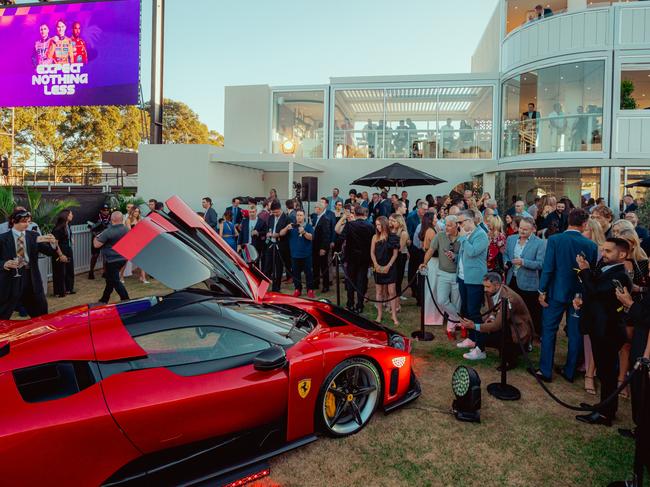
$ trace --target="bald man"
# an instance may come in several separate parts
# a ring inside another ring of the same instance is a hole
[[[114,252],[113,247],[128,231],[127,227],[123,224],[123,217],[122,213],[118,211],[114,211],[111,215],[111,222],[109,226],[93,240],[93,244],[95,248],[101,249],[101,253],[105,263],[106,263],[105,274],[106,285],[102,296],[98,301],[102,303],[108,303],[113,290],[117,292],[121,300],[128,300],[129,296],[127,291],[120,279],[119,273],[121,268],[126,264],[126,259],[115,251]]]

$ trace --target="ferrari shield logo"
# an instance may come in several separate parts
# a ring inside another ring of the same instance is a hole
[[[298,386],[298,391],[301,398],[306,398],[310,391],[311,385],[311,379],[304,379],[299,381]]]

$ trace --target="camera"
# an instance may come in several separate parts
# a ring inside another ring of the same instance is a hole
[[[296,229],[300,227],[301,226],[297,223],[293,223],[291,224],[292,228]]]

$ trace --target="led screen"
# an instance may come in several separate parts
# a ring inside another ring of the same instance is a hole
[[[0,95],[0,107],[40,106],[113,105],[128,105],[138,103],[140,0],[109,0],[105,1],[74,3],[56,3],[15,7],[0,9],[0,45],[4,47],[0,62],[0,70],[3,74]]]

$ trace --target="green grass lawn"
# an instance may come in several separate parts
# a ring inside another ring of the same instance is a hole
[[[272,476],[260,485],[311,486],[452,486],[605,486],[611,481],[630,477],[634,446],[633,442],[618,435],[617,427],[631,427],[630,402],[620,400],[619,415],[614,427],[592,426],[576,422],[574,413],[553,402],[526,372],[523,364],[509,374],[509,381],[522,391],[522,400],[515,402],[500,402],[486,393],[485,385],[499,380],[497,351],[488,350],[488,360],[472,364],[482,378],[482,421],[479,425],[457,422],[449,412],[452,400],[451,375],[456,366],[467,362],[462,357],[463,351],[448,341],[441,327],[429,327],[436,334],[433,342],[416,342],[414,346],[414,367],[422,384],[423,394],[417,401],[389,415],[378,412],[363,431],[351,437],[336,440],[325,438],[304,448],[282,455],[271,462]],[[51,311],[78,304],[97,301],[103,287],[103,280],[90,281],[78,275],[76,295],[61,299],[50,298]],[[581,378],[571,385],[559,378],[549,387],[568,403],[597,402],[597,398],[584,393]],[[419,311],[413,300],[402,302],[399,331],[408,334],[419,327]],[[126,285],[132,298],[170,292],[158,284],[142,285],[134,278],[129,278]],[[559,337],[556,362],[561,364],[566,354],[566,339]],[[374,320],[376,312],[366,305],[366,316]],[[392,326],[389,313],[384,314],[384,324]],[[326,297],[335,300],[334,288]],[[536,350],[532,355],[536,361],[539,355]]]

